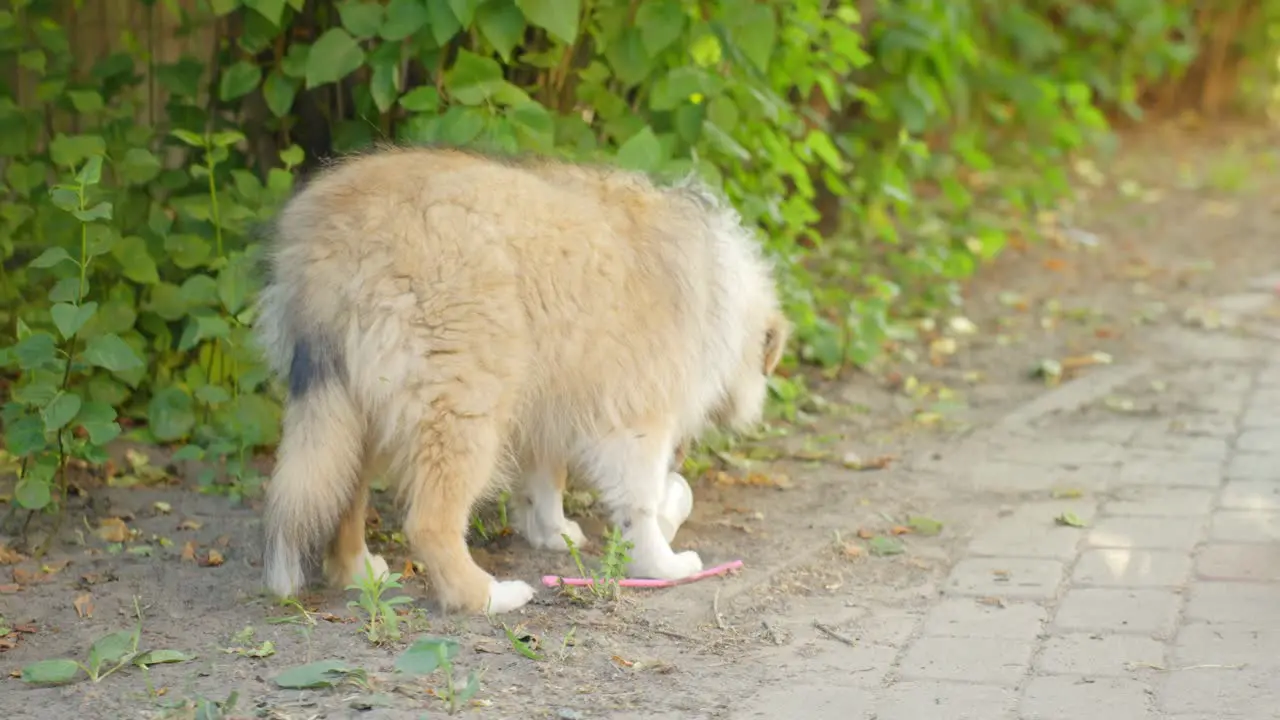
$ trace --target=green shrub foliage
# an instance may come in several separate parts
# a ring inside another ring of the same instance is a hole
[[[258,245],[254,230],[289,194],[295,177],[327,156],[387,142],[452,144],[607,161],[669,177],[695,172],[722,188],[781,261],[788,307],[799,331],[792,360],[830,368],[874,362],[899,318],[956,301],[956,283],[998,252],[1028,214],[1051,205],[1066,190],[1066,157],[1107,129],[1102,105],[1135,112],[1142,85],[1175,72],[1193,58],[1194,36],[1185,4],[1153,0],[431,0],[103,0],[103,6],[133,13],[186,49],[178,60],[163,60],[132,30],[113,40],[116,50],[95,60],[79,58],[69,28],[87,5],[66,0],[12,0],[0,14],[0,259],[0,357],[8,382],[2,417],[5,449],[20,470],[15,500],[26,509],[56,505],[70,458],[98,463],[116,435],[176,445],[178,459],[207,460],[203,484],[240,489],[254,482],[250,456],[278,440],[279,398],[249,337]]]

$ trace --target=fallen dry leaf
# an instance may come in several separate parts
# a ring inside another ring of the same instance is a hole
[[[403,579],[413,578],[416,574],[416,572],[411,559],[406,559],[404,565],[401,575]]]
[[[0,545],[0,565],[13,565],[28,559],[23,555],[5,545]]]
[[[6,584],[0,584],[0,594],[10,594],[19,592],[21,590],[21,586],[16,583],[10,583]]]
[[[184,546],[181,552],[180,559],[183,561],[194,562],[196,558],[196,547],[194,541],[187,541]]]
[[[124,521],[116,516],[111,518],[105,518],[100,521],[100,526],[97,531],[97,535],[106,542],[117,543],[122,543],[128,540],[130,536],[130,530]]]
[[[176,530],[189,530],[191,531],[198,530],[202,527],[202,523],[199,521],[191,519],[186,519],[179,523]]]
[[[874,537],[874,533],[871,531],[864,528],[860,528],[857,532],[857,536],[862,539],[869,539]]]
[[[908,534],[913,532],[912,528],[900,525],[894,526],[891,530],[891,534],[895,535],[899,535]]]
[[[862,557],[865,553],[864,549],[859,545],[851,543],[847,543],[843,545],[842,551],[846,557]]]
[[[91,593],[85,593],[77,597],[73,602],[73,606],[79,618],[92,618],[94,607]]]
[[[206,567],[216,567],[222,565],[224,562],[224,557],[217,549],[209,549],[205,557],[201,559],[199,565]]]

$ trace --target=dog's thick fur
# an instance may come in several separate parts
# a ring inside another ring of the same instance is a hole
[[[370,476],[389,470],[407,512],[404,533],[445,608],[504,613],[531,600],[533,589],[521,581],[499,582],[472,561],[465,540],[470,510],[498,478],[521,478],[518,526],[535,546],[565,548],[562,532],[580,543],[582,531],[563,515],[562,493],[566,468],[572,465],[595,485],[632,547],[633,574],[678,579],[702,569],[696,552],[673,552],[656,517],[676,444],[714,423],[743,428],[759,420],[769,375],[780,359],[790,328],[780,311],[771,267],[730,207],[692,181],[665,189],[634,173],[534,159],[497,159],[457,149],[386,149],[341,161],[317,176],[282,208],[269,248],[269,278],[259,302],[258,336],[275,371],[289,380],[283,434],[266,504],[264,573],[268,588],[281,596],[296,593],[304,583],[304,567],[323,546],[330,582],[344,584],[364,572],[366,560],[385,573],[385,562],[369,554],[364,538],[365,503]]]

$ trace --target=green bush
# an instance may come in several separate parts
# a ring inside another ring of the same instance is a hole
[[[289,194],[296,168],[312,168],[319,158],[385,141],[457,144],[609,161],[668,177],[695,171],[723,189],[784,264],[787,305],[798,329],[794,360],[832,368],[875,362],[900,318],[957,302],[957,283],[998,252],[1029,213],[1051,206],[1066,191],[1066,157],[1106,130],[1103,104],[1135,112],[1142,87],[1183,67],[1194,55],[1186,5],[1158,0],[886,0],[877,1],[640,0],[201,0],[192,13],[171,2],[132,0],[189,45],[180,61],[159,63],[134,36],[87,68],[78,66],[65,24],[67,0],[15,0],[0,15],[0,66],[10,69],[0,97],[1,228],[0,357],[13,383],[3,414],[6,450],[21,463],[16,501],[32,510],[56,504],[55,479],[70,457],[96,462],[124,423],[137,440],[179,444],[178,458],[211,461],[201,483],[239,491],[256,482],[247,460],[278,439],[279,403],[249,338],[257,246],[253,230]],[[158,90],[167,98],[152,123],[137,122]]]

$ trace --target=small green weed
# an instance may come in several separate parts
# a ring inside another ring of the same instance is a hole
[[[621,530],[615,525],[605,537],[605,543],[599,571],[588,571],[577,547],[568,535],[562,535],[568,547],[569,552],[581,576],[585,578],[590,578],[594,581],[586,587],[595,600],[617,600],[620,596],[619,581],[626,578],[631,558],[628,552],[634,547],[631,542],[623,539]],[[564,590],[575,599],[581,599],[577,593],[577,588],[564,586]]]
[[[439,669],[445,673],[445,688],[434,690],[435,694],[447,703],[449,715],[455,714],[463,703],[467,702],[479,691],[481,679],[479,672],[474,670],[468,673],[465,684],[459,689],[452,662],[460,648],[458,642],[451,638],[432,636],[425,636],[415,641],[395,662],[395,666],[398,671],[415,676],[424,676],[429,675]]]
[[[114,632],[100,638],[91,646],[87,661],[83,663],[73,659],[62,658],[40,661],[24,666],[21,670],[21,679],[28,684],[39,685],[60,685],[69,683],[77,679],[82,670],[95,684],[125,666],[132,665],[146,670],[150,665],[181,662],[193,659],[188,654],[173,650],[158,649],[139,652],[142,627],[142,612],[135,597],[135,609],[137,624],[134,629]]]
[[[536,661],[544,658],[536,651],[540,643],[538,637],[523,631],[523,626],[518,626],[514,629],[503,624],[505,634],[514,649],[523,656]]]
[[[395,611],[395,606],[411,603],[413,598],[403,595],[384,599],[385,592],[404,587],[398,582],[403,575],[399,573],[390,573],[386,578],[375,576],[371,563],[366,558],[365,565],[366,572],[358,582],[347,586],[347,590],[358,590],[360,594],[359,600],[348,602],[348,607],[361,609],[367,618],[364,628],[369,641],[375,645],[400,640],[399,617]]]

